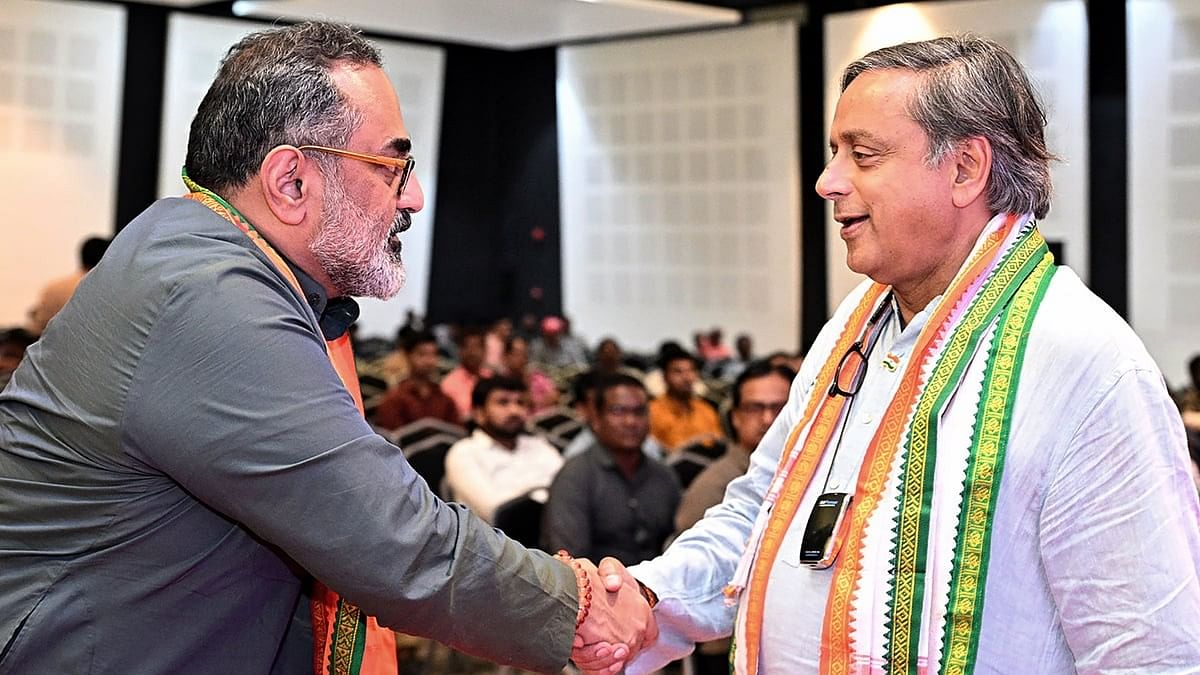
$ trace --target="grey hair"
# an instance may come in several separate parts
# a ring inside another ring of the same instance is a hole
[[[874,70],[895,69],[912,71],[922,75],[908,105],[910,117],[925,130],[929,146],[926,162],[934,167],[947,157],[961,141],[974,137],[984,137],[991,143],[993,158],[986,200],[992,212],[1032,213],[1040,220],[1049,212],[1052,190],[1049,163],[1057,159],[1047,148],[1044,136],[1046,117],[1042,103],[1020,64],[997,42],[975,35],[967,34],[891,46],[874,51],[846,67],[841,83],[842,92],[862,73]]]
[[[329,74],[335,65],[382,66],[379,51],[350,26],[324,22],[308,22],[249,34],[229,49],[191,124],[186,163],[189,176],[200,185],[218,192],[243,187],[259,170],[262,160],[275,146],[307,144],[344,147],[363,121],[362,113],[346,101]],[[313,155],[324,175],[337,175],[333,158],[317,153]]]

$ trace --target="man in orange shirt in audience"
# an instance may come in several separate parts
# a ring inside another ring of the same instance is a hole
[[[695,357],[679,346],[672,349],[665,349],[660,359],[660,365],[666,386],[666,392],[652,400],[649,407],[650,425],[650,435],[670,454],[686,443],[707,438],[714,439],[722,435],[721,426],[716,411],[710,404],[694,395],[693,389],[698,377],[698,364]]]

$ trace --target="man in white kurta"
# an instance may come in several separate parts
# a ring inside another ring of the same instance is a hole
[[[689,652],[692,643],[736,632],[733,660],[737,672],[798,674],[823,672],[1200,673],[1200,506],[1189,482],[1183,428],[1156,366],[1133,331],[1067,268],[1055,268],[1034,223],[1049,210],[1050,189],[1043,113],[1020,66],[995,43],[966,35],[874,51],[848,68],[830,136],[831,160],[816,187],[833,204],[851,268],[870,277],[843,302],[820,333],[792,387],[789,403],[755,452],[747,475],[730,484],[724,500],[658,558],[630,569],[654,600],[661,639],[634,660],[627,672],[642,673]],[[828,491],[852,494],[848,532],[830,567],[819,569],[801,562],[800,541],[818,496]],[[900,527],[900,496],[916,472],[926,477],[921,527]],[[994,432],[1002,430],[995,475],[970,474],[980,437]],[[969,315],[1007,283],[1017,290],[1008,309],[984,319],[974,335]],[[974,602],[954,604],[963,570],[982,570]],[[960,363],[929,416],[921,412],[946,363]],[[908,615],[894,598],[904,573],[919,583]],[[966,621],[967,642],[947,649],[951,611]],[[845,377],[855,335],[866,354],[863,368]],[[814,411],[844,396],[830,425],[814,424]],[[970,520],[958,510],[982,493],[986,516]],[[900,553],[916,531],[923,536],[917,565]],[[912,465],[921,438],[932,439],[920,473]],[[1021,286],[1016,252],[1038,250],[1020,270],[1031,285]],[[917,419],[930,419],[934,431],[919,436]],[[969,350],[955,352],[955,339],[970,334]],[[1005,323],[1010,311],[1025,312],[1026,323]],[[1009,398],[985,405],[997,389],[1012,392]],[[803,467],[812,479],[788,482]],[[956,554],[956,545],[977,551],[975,556]],[[795,517],[778,515],[789,500]]]

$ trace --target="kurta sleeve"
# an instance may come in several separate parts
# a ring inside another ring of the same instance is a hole
[[[1164,390],[1159,374],[1146,370],[1131,370],[1118,374],[1082,420],[1054,473],[1041,514],[1040,543],[1044,567],[1069,647],[1080,673],[1196,672],[1200,664],[1200,508],[1186,468],[1187,456],[1180,420]]]

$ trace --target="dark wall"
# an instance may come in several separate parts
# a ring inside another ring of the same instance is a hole
[[[456,46],[447,48],[436,207],[428,311],[430,320],[480,323],[529,311],[539,314],[561,313],[560,226],[555,85],[556,60],[554,48],[509,52]]]
[[[156,199],[162,114],[168,9],[163,7],[131,4],[127,6],[127,33],[120,131],[115,226],[118,231]]]

